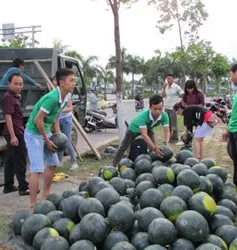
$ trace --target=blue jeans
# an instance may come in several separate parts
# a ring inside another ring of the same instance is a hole
[[[60,128],[62,132],[63,133],[67,136],[68,140],[67,147],[67,149],[71,158],[71,159],[72,162],[76,162],[76,154],[72,145],[71,140],[72,124],[73,126],[72,120],[72,116],[68,116],[68,117],[63,118],[59,120],[60,124]],[[64,153],[65,152],[58,152],[58,158],[61,163],[63,158]]]

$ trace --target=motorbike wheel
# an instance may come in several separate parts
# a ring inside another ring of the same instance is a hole
[[[71,136],[71,140],[74,146],[76,146],[77,145],[79,136],[78,131],[75,126],[73,126]]]
[[[93,129],[86,126],[85,125],[84,129],[86,133],[92,133],[94,130]]]

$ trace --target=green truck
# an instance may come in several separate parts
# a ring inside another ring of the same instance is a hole
[[[52,79],[55,75],[56,71],[61,68],[69,68],[74,71],[76,78],[76,87],[72,95],[74,115],[83,127],[85,118],[87,98],[87,94],[86,87],[80,67],[79,61],[74,58],[66,56],[60,52],[60,50],[52,48],[34,48],[30,49],[26,48],[22,49],[15,49],[6,48],[0,49],[0,80],[4,74],[11,66],[13,59],[17,57],[24,59],[25,63],[25,67],[24,72],[31,77],[38,83],[44,86],[40,89],[34,86],[25,84],[21,94],[21,101],[24,119],[25,124],[36,102],[49,91],[46,78]],[[4,137],[2,135],[3,129],[5,122],[1,107],[3,106],[0,104],[0,167],[3,163],[4,151],[6,144]],[[3,96],[7,89],[7,86],[0,86],[0,103]],[[74,143],[77,143],[78,134],[76,129],[73,129],[72,138]],[[39,69],[36,64],[40,65],[41,71]]]

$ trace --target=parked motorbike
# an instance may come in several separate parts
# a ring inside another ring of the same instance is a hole
[[[230,118],[232,109],[231,105],[227,105],[227,104],[222,97],[212,99],[209,103],[206,103],[206,107],[216,114],[222,121],[224,123],[228,123]]]
[[[135,100],[135,108],[136,112],[141,111],[143,111],[144,107],[144,101],[143,100],[137,101],[139,100]]]
[[[113,113],[111,116],[107,117],[107,113],[105,111],[95,110],[88,110],[86,113],[85,124],[83,127],[86,133],[91,133],[94,131],[104,129],[114,129],[118,128],[118,123],[117,104],[115,103],[108,106],[109,109],[110,107],[113,111]],[[125,126],[128,127],[128,124],[125,120]]]

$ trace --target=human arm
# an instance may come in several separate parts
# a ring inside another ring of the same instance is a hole
[[[204,102],[205,97],[204,99],[204,94],[201,92],[199,92],[198,95],[198,105],[203,106],[205,105],[205,100]]]
[[[10,144],[13,146],[18,146],[19,143],[17,138],[15,134],[12,120],[12,114],[5,114],[5,119],[7,128],[10,135]]]
[[[164,144],[168,146],[169,145],[170,137],[170,131],[169,126],[163,126],[164,132]]]
[[[161,96],[162,94],[162,98],[166,97],[166,88],[168,85],[168,83],[165,83],[163,86],[162,92]]]
[[[156,146],[152,141],[149,136],[147,132],[147,127],[143,127],[141,128],[140,126],[140,131],[143,138],[146,143],[147,143],[148,147],[152,149],[152,151],[153,151],[157,154],[161,156],[162,156],[161,147]]]
[[[20,72],[21,75],[23,79],[24,83],[33,85],[39,88],[43,87],[38,83],[36,83],[36,81],[31,78],[31,77],[26,74],[22,72]]]
[[[34,121],[36,125],[36,126],[43,137],[48,148],[54,152],[56,152],[56,150],[57,146],[49,139],[45,130],[44,124],[44,120],[47,114],[47,113],[40,109],[34,120]]]
[[[185,92],[182,96],[181,103],[183,107],[187,107],[188,106],[187,101],[187,96]]]

